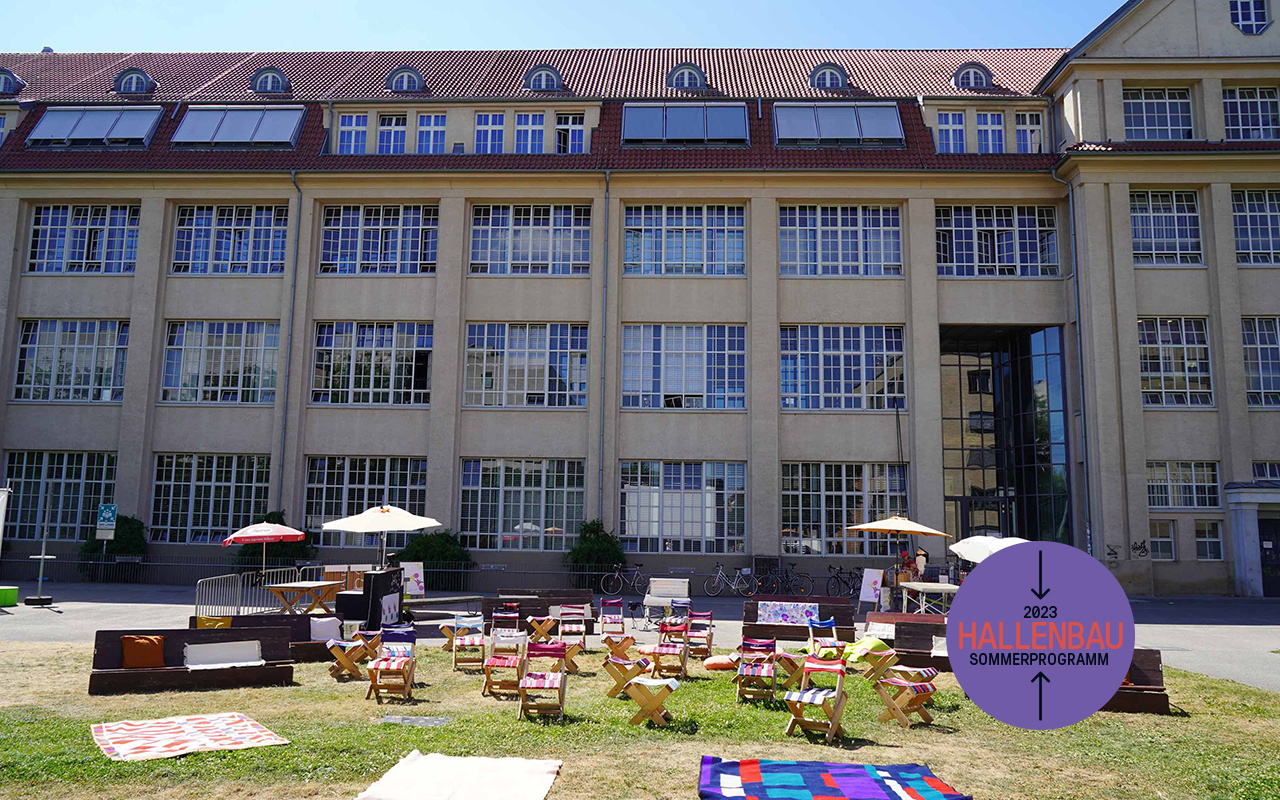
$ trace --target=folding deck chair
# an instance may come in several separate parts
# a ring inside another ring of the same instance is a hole
[[[734,679],[736,685],[736,701],[744,700],[775,699],[776,686],[775,665],[774,661],[777,647],[775,639],[752,639],[748,638],[743,640],[738,650],[740,657],[737,674]]]
[[[456,638],[477,633],[483,633],[484,627],[484,619],[482,615],[466,614],[459,613],[454,615],[453,625],[445,624],[440,625],[439,629],[446,640],[441,647],[447,652],[453,652]]]
[[[846,664],[843,659],[824,660],[811,655],[805,659],[799,690],[785,692],[783,699],[792,715],[785,732],[789,736],[797,729],[823,732],[828,745],[837,736],[843,736],[844,732],[841,723],[841,718],[847,699],[844,686]],[[835,674],[835,687],[831,689],[818,687],[812,684],[813,675]],[[827,719],[813,719],[806,716],[806,709],[815,707],[821,709]]]
[[[690,645],[684,635],[687,630],[687,624],[673,625],[664,621],[659,625],[660,639],[659,644],[641,646],[637,651],[642,655],[652,657],[651,674],[656,678],[669,675],[681,677],[687,677],[687,664]]]
[[[616,697],[623,692],[627,683],[649,671],[651,664],[649,660],[643,657],[635,660],[611,655],[604,660],[603,669],[614,680],[614,685],[604,691],[607,697]]]
[[[480,615],[456,617],[456,627],[449,648],[452,652],[452,666],[454,670],[464,667],[483,667],[485,661],[486,641],[484,633],[484,619]]]
[[[359,663],[367,660],[376,654],[381,636],[381,632],[357,631],[352,640],[329,639],[326,643],[327,648],[336,660],[329,667],[329,673],[335,680],[347,675],[356,679],[364,678],[358,666]]]
[[[602,599],[600,603],[599,633],[602,639],[609,636],[625,637],[626,633],[626,627],[623,612],[623,599]]]
[[[562,642],[530,643],[526,648],[524,664],[518,686],[519,702],[518,720],[528,715],[554,715],[564,717],[566,675],[564,671],[566,652],[566,645]],[[529,666],[536,660],[547,660],[551,662],[550,668],[543,672],[531,671]],[[552,692],[551,697],[547,698],[529,694],[533,692]]]
[[[497,630],[508,630],[523,631],[518,608],[511,611],[493,611],[491,615],[490,626],[490,632]]]
[[[896,721],[904,728],[910,728],[911,723],[910,716],[915,713],[926,723],[932,723],[933,718],[924,705],[931,701],[937,687],[930,680],[937,675],[937,670],[932,668],[911,668],[898,665],[899,657],[894,649],[865,652],[862,657],[870,666],[864,677],[871,682],[874,690],[887,708],[879,717],[880,722]]]
[[[712,656],[713,624],[713,612],[709,611],[702,612],[690,611],[688,619],[688,629],[686,635],[689,641],[690,656],[704,658]]]
[[[635,638],[628,635],[609,634],[602,637],[601,640],[609,650],[610,656],[621,659],[626,660],[630,659],[629,650],[635,643]]]
[[[491,634],[491,647],[489,657],[485,659],[483,666],[485,679],[482,688],[482,696],[500,693],[518,693],[522,667],[524,663],[527,635],[522,631],[494,627]],[[511,677],[498,677],[509,670],[514,673]]]
[[[561,604],[558,628],[558,638],[570,644],[578,644],[583,651],[587,648],[586,631],[587,605],[567,605]]]
[[[637,703],[639,709],[628,722],[633,725],[639,725],[648,720],[658,726],[666,726],[672,719],[672,715],[664,706],[665,700],[680,686],[676,679],[661,679],[638,677],[629,681],[625,687],[628,696]]]
[[[836,635],[836,622],[834,617],[824,620],[809,620],[808,625],[808,652],[813,655],[819,655],[822,650],[831,649],[836,650],[836,657],[843,657],[843,653],[846,643],[841,641]]]
[[[383,694],[397,694],[404,700],[412,699],[412,688],[416,666],[415,648],[417,636],[412,625],[383,627],[377,655],[367,666],[370,684],[365,698],[374,697],[380,705]]]

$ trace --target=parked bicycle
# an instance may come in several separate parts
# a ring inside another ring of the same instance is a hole
[[[814,589],[814,583],[812,577],[806,573],[793,571],[798,562],[790,562],[784,567],[780,565],[772,567],[766,575],[758,579],[758,592],[764,594],[776,594],[811,595]]]
[[[741,596],[746,597],[752,596],[757,592],[758,580],[750,574],[744,574],[741,567],[736,567],[732,578],[726,575],[722,564],[717,563],[715,574],[707,578],[704,584],[704,590],[707,595],[713,597],[718,596],[726,587]]]
[[[854,570],[847,570],[842,566],[829,565],[828,570],[832,573],[826,584],[826,596],[838,597],[843,596],[858,597],[861,591],[862,573]]]
[[[603,576],[600,585],[601,590],[605,595],[614,596],[620,595],[623,591],[624,586],[630,586],[635,594],[644,595],[648,588],[650,576],[640,571],[641,564],[637,563],[628,568],[625,564],[614,564],[614,571]]]

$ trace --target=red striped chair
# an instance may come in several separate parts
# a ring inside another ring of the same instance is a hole
[[[380,705],[383,694],[399,695],[404,700],[411,699],[416,663],[414,651],[417,636],[413,627],[385,627],[381,632],[377,655],[367,666],[370,684],[365,698],[375,697]]]
[[[554,714],[559,717],[564,715],[566,674],[564,670],[567,648],[563,641],[546,643],[531,643],[526,647],[524,663],[518,685],[519,703],[518,720],[530,715],[540,716]],[[552,665],[545,671],[530,671],[530,664],[536,660],[547,660]],[[542,695],[549,692],[549,696]]]
[[[646,645],[638,648],[639,654],[652,657],[651,673],[653,677],[671,676],[686,677],[689,648],[689,642],[682,634],[687,631],[687,624],[671,625],[664,621],[660,625],[660,642],[655,645]],[[679,629],[680,639],[671,639],[672,629]],[[664,641],[662,636],[664,629],[669,637]]]
[[[522,631],[521,619],[518,609],[510,611],[493,611],[491,617],[490,632],[497,630],[507,630]]]
[[[876,691],[886,706],[886,711],[881,714],[879,719],[882,723],[896,719],[903,728],[910,728],[911,723],[910,716],[916,713],[925,724],[932,724],[933,718],[924,706],[931,701],[936,689],[931,679],[938,674],[934,668],[915,669],[902,667],[892,667],[890,676],[880,679],[875,685]]]
[[[783,699],[792,715],[785,732],[789,736],[796,730],[823,732],[828,745],[837,736],[844,736],[841,719],[847,700],[844,685],[846,664],[843,659],[824,660],[811,655],[804,662],[801,683],[798,690],[784,692]],[[835,688],[824,688],[814,685],[813,678],[819,675],[835,675]],[[822,709],[825,719],[815,719],[805,716],[808,708]]]
[[[602,639],[607,636],[624,637],[626,633],[626,627],[623,612],[623,599],[602,599],[600,603],[599,633]]]
[[[524,659],[524,651],[527,644],[527,635],[522,631],[500,628],[496,628],[492,631],[490,655],[484,662],[483,668],[485,679],[482,689],[482,696],[500,693],[517,693]],[[515,673],[510,677],[501,677],[508,672]]]
[[[561,604],[558,625],[558,638],[569,643],[578,644],[582,650],[586,650],[586,633],[587,605],[567,605]]]
[[[701,612],[690,611],[689,615],[687,636],[690,646],[690,655],[699,658],[705,658],[712,656],[713,626],[713,612],[709,611]]]
[[[736,685],[736,701],[746,700],[775,699],[776,681],[774,660],[777,647],[776,639],[752,639],[748,638],[743,640],[738,650],[740,657],[737,674],[734,679]]]

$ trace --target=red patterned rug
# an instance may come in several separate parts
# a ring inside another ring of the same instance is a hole
[[[242,749],[264,746],[288,744],[288,740],[276,735],[252,719],[238,712],[190,716],[138,721],[129,720],[92,725],[93,740],[110,759],[118,761],[137,761],[173,757],[195,752]]]

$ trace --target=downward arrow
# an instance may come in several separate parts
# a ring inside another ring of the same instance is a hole
[[[1043,722],[1043,690],[1044,684],[1052,681],[1042,672],[1038,672],[1032,679],[1032,682],[1039,682],[1038,687],[1038,720]]]
[[[1052,590],[1044,588],[1043,581],[1043,551],[1038,552],[1038,577],[1039,589],[1031,589],[1032,593],[1041,600]]]

